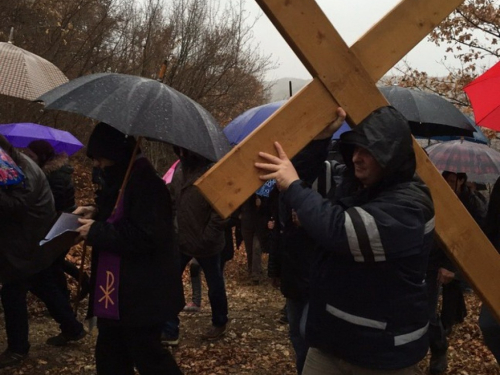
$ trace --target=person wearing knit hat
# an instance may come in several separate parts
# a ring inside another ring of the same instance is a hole
[[[93,159],[93,165],[102,171],[102,186],[93,206],[78,207],[73,213],[83,216],[79,220],[82,225],[78,230],[82,239],[92,246],[90,316],[96,316],[99,331],[95,352],[97,375],[134,373],[134,366],[140,374],[182,374],[170,352],[162,347],[160,338],[163,322],[177,316],[184,304],[178,252],[174,244],[174,231],[171,201],[168,189],[151,164],[142,154],[131,160],[136,142],[134,138],[124,134],[105,123],[98,123],[92,133],[87,146],[87,155]],[[129,163],[133,163],[130,175],[119,203],[117,199]]]
[[[133,152],[136,142],[135,138],[131,136],[128,136],[104,122],[100,122],[95,127],[89,139],[87,147],[87,156],[92,159],[103,158],[108,159],[116,163],[128,163]]]

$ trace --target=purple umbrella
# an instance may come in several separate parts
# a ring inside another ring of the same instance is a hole
[[[44,140],[48,142],[53,146],[56,153],[65,152],[70,156],[82,148],[83,144],[69,132],[33,123],[14,123],[8,124],[0,125],[0,134],[3,134],[14,147],[21,148],[26,148],[32,140]]]

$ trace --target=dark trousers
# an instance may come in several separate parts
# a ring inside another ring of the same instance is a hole
[[[99,332],[95,349],[96,369],[98,375],[134,375],[134,366],[141,375],[177,375],[182,374],[173,357],[169,351],[162,347],[160,339],[161,331],[161,324],[140,327],[105,327],[99,326]]]
[[[28,353],[30,346],[28,338],[29,333],[27,304],[26,297],[29,290],[42,301],[43,301],[52,317],[60,326],[61,332],[68,336],[75,336],[81,333],[83,329],[83,325],[77,321],[70,304],[68,290],[61,287],[61,280],[64,276],[60,262],[56,261],[54,264],[27,280],[4,284],[1,291],[1,298],[4,311],[5,324],[8,344],[8,348],[12,351],[17,353],[24,354]]]
[[[202,291],[201,268],[198,262],[194,258],[190,263],[190,275],[192,291],[192,297],[191,299],[193,303],[199,307],[200,305],[201,307]]]
[[[455,324],[462,323],[467,314],[467,310],[464,299],[461,280],[455,279],[442,287],[442,301],[441,320],[445,331],[451,332],[452,328]]]
[[[429,313],[429,345],[432,354],[437,355],[447,352],[448,344],[445,332],[437,310],[440,290],[440,286],[437,281],[437,274],[438,270],[431,269],[427,271],[426,280],[428,291]]]
[[[208,289],[208,295],[212,313],[212,325],[219,327],[225,325],[228,320],[228,306],[224,278],[221,267],[220,253],[210,257],[202,257],[196,258],[205,276]],[[189,256],[185,254],[181,254],[181,268],[182,271],[193,257]]]
[[[220,254],[209,257],[197,258],[196,259],[204,273],[208,288],[208,295],[212,313],[212,325],[219,327],[224,326],[228,320],[228,306]],[[170,337],[178,337],[179,333],[179,325],[180,321],[178,317],[165,322],[163,329],[165,334]],[[181,270],[183,271],[193,257],[181,253]]]
[[[252,195],[241,207],[241,234],[244,242],[247,255],[247,260],[248,270],[251,277],[256,279],[260,278],[262,271],[262,264],[261,255],[263,250],[267,248],[268,237],[269,231],[267,227],[269,216],[264,212],[260,211],[260,208],[256,206],[256,201]]]
[[[289,336],[296,355],[296,363],[297,373],[300,375],[302,372],[309,347],[306,342],[300,331],[301,322],[304,310],[308,302],[295,299],[286,298],[286,306],[287,316],[289,323]]]
[[[483,335],[484,341],[487,346],[494,356],[496,360],[500,363],[500,324],[496,320],[489,309],[483,304],[481,310],[478,323],[480,328]]]

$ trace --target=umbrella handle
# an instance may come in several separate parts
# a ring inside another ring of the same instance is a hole
[[[122,185],[120,189],[119,194],[114,206],[113,213],[114,213],[119,203],[123,196],[126,184],[127,184],[135,159],[142,140],[142,137],[138,137],[137,140],[136,144],[131,157]]]
[[[85,240],[83,243],[83,249],[81,258],[81,262],[79,270],[78,279],[77,290],[77,294],[75,299],[74,310],[75,316],[78,312],[78,310],[80,299],[80,295],[82,288],[82,284],[84,271],[84,267],[87,250],[87,243]]]
[[[163,82],[164,77],[166,72],[167,66],[167,60],[164,60],[159,72],[158,79],[156,79],[160,82]]]
[[[13,44],[14,40],[14,27],[11,27],[11,28],[8,41],[9,44]]]

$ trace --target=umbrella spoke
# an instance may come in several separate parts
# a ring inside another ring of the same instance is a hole
[[[164,84],[154,80],[131,75],[108,73],[100,73],[78,78],[47,93],[38,99],[44,102],[47,109],[57,109],[77,113],[107,123],[125,134],[135,136],[141,136],[151,140],[161,141],[183,147],[213,161],[217,161],[230,150],[230,146],[220,127],[212,116],[200,105],[188,97]]]
[[[52,128],[42,125],[31,123],[15,123],[11,124],[0,125],[0,134],[4,135],[11,144],[15,147],[22,148],[26,148],[32,140],[44,140],[50,143],[54,148],[57,153],[64,152],[71,155],[81,149],[83,145],[80,141],[69,132]]]
[[[426,137],[454,135],[461,136],[471,136],[475,130],[466,116],[463,114],[450,102],[438,95],[413,89],[396,86],[378,87],[390,104],[403,114],[410,122],[411,131],[413,135]]]
[[[467,141],[457,140],[432,145],[426,148],[428,154],[430,159],[435,165],[438,170],[443,171],[447,170],[456,173],[467,173],[469,180],[476,182],[494,182],[500,174],[500,153],[492,149],[486,145]]]
[[[56,87],[68,81],[67,77],[54,65],[50,62],[41,57],[9,43],[0,42],[0,81],[0,94],[16,97],[29,100],[34,100],[39,96]]]

